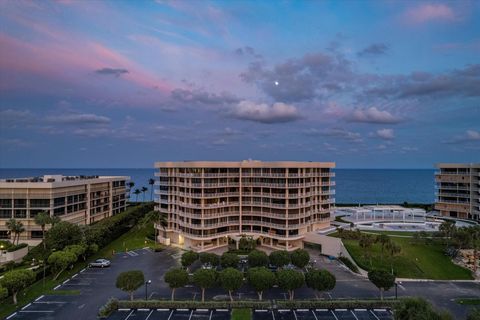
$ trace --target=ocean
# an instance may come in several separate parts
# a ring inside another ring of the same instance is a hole
[[[370,203],[387,204],[408,202],[411,203],[433,203],[435,190],[433,169],[335,169],[336,193],[335,197],[337,203]],[[154,177],[154,168],[130,169],[15,169],[6,169],[0,168],[0,178],[13,178],[38,176],[46,174],[81,175],[115,175],[130,176],[135,183],[135,187],[140,189],[143,185],[149,189],[148,180]],[[150,191],[145,193],[147,198],[150,198]]]

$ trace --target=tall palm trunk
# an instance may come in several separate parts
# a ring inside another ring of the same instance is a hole
[[[43,225],[41,226],[42,232],[42,238],[43,246],[44,250],[46,250],[45,235],[45,225]]]
[[[174,301],[175,289],[176,288],[172,288],[171,301]]]

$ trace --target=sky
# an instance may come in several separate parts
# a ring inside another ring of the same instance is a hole
[[[480,1],[211,1],[0,1],[0,168],[149,168],[157,161],[208,160],[262,160],[335,161],[338,168],[432,168],[437,162],[480,162]]]

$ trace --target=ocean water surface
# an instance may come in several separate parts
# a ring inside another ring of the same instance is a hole
[[[336,193],[335,197],[337,203],[377,203],[381,204],[392,203],[401,203],[405,202],[414,203],[432,203],[434,200],[434,169],[335,169]],[[126,169],[45,169],[8,169],[0,168],[0,178],[7,178],[30,177],[48,174],[79,175],[115,175],[130,176],[135,183],[135,188],[140,188],[144,186],[150,188],[148,184],[148,180],[154,177],[154,168]],[[145,197],[150,198],[150,191],[147,191]]]

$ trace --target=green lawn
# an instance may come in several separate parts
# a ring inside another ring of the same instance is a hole
[[[364,231],[365,233],[380,234],[385,234],[391,236],[406,236],[411,237],[418,232],[410,231],[388,231],[374,230]],[[430,236],[434,233],[431,232],[427,232],[427,235]]]
[[[391,237],[391,240],[401,246],[401,253],[397,256],[393,258],[393,269],[397,276],[401,278],[421,278],[451,280],[452,279],[472,279],[471,272],[454,264],[443,252],[443,246],[439,244],[426,244],[422,243],[416,244],[412,244],[410,238]],[[380,268],[390,270],[392,265],[391,261],[387,258],[386,254],[382,259],[381,250],[380,244],[374,244],[372,250],[372,259],[366,258],[363,253],[363,249],[359,246],[357,240],[342,240],[345,246],[358,265],[367,271],[376,268]]]
[[[252,318],[252,312],[250,308],[242,308],[240,309],[233,309],[232,311],[232,315],[231,320],[251,320]]]
[[[123,252],[137,249],[146,247],[155,248],[155,242],[147,238],[147,235],[151,233],[153,229],[153,224],[143,227],[136,226],[100,250],[91,259],[101,258],[100,257],[109,259],[113,256],[113,252]]]
[[[456,302],[463,305],[480,305],[480,298],[466,298],[462,299],[457,299]]]

